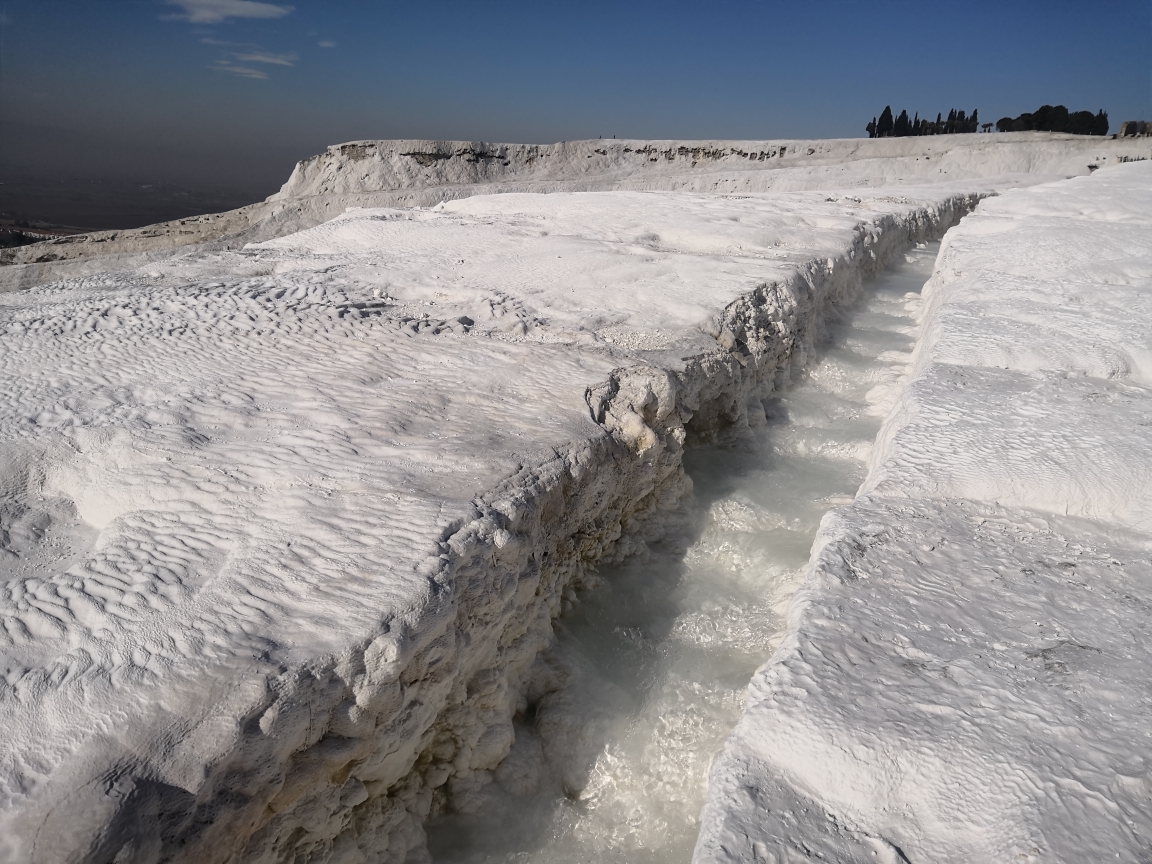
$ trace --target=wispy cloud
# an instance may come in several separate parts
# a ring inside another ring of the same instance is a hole
[[[226,41],[204,36],[200,42],[228,50],[208,68],[245,77],[262,80],[269,78],[268,73],[244,64],[260,64],[289,67],[294,66],[299,57],[292,53],[276,53],[268,51],[257,44]]]
[[[258,66],[272,66],[293,67],[299,58],[295,53],[280,53],[269,51],[257,44],[222,40],[210,35],[203,35],[199,42],[218,48],[218,58],[208,68],[240,77],[263,80],[270,76]],[[162,0],[169,6],[181,8],[183,12],[168,17],[198,24],[216,24],[232,18],[265,19],[280,18],[292,12],[294,7],[255,0]]]
[[[329,40],[323,40],[318,43],[319,47],[326,48],[335,48],[337,44],[335,41]]]
[[[252,0],[163,0],[167,5],[181,8],[184,13],[173,16],[192,23],[205,24],[220,23],[230,18],[271,19],[279,18],[290,14],[294,7]]]
[[[221,60],[208,67],[216,71],[227,72],[242,77],[254,79],[264,80],[268,78],[267,74],[260,70],[235,64],[227,60]]]
[[[294,54],[277,54],[269,52],[259,51],[251,53],[234,53],[234,59],[241,62],[258,63],[283,66],[293,66],[299,58]]]

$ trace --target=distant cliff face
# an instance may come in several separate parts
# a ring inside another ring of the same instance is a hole
[[[0,291],[12,290],[86,272],[92,267],[77,260],[109,255],[168,254],[166,250],[209,242],[219,249],[234,249],[308,228],[339,215],[349,207],[429,207],[482,193],[630,190],[738,194],[873,187],[896,183],[930,184],[960,179],[1015,175],[1041,175],[1047,180],[1088,173],[1099,166],[1148,156],[1144,144],[1131,138],[1114,139],[1035,132],[986,135],[941,135],[903,138],[752,141],[642,141],[603,139],[537,145],[417,140],[358,141],[337,145],[297,165],[281,190],[265,201],[224,213],[188,218],[132,230],[85,234],[0,251],[0,263],[33,266],[0,270]]]
[[[663,176],[688,174],[701,166],[762,164],[798,151],[797,142],[643,142],[612,139],[543,145],[491,144],[479,142],[393,141],[357,142],[331,147],[324,153],[299,163],[286,185],[274,199],[343,192],[355,193],[508,182],[553,182],[609,184],[641,172]],[[825,148],[828,142],[804,142]]]
[[[1022,133],[975,139],[964,135],[934,135],[931,141],[847,139],[752,141],[653,141],[595,140],[536,145],[408,140],[355,142],[339,145],[298,164],[284,187],[269,202],[321,195],[405,192],[420,204],[487,191],[561,191],[627,188],[725,190],[728,185],[741,187],[738,191],[797,190],[872,185],[899,179],[954,179],[958,176],[989,176],[1007,173],[1041,173],[1061,176],[1088,173],[1085,149],[1100,148],[1105,142],[1047,133]],[[442,190],[443,194],[423,194],[429,190]],[[498,188],[478,190],[475,185]]]

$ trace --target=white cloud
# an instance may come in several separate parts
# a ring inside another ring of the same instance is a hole
[[[253,0],[164,0],[168,5],[178,7],[184,10],[182,15],[175,16],[192,23],[207,24],[218,23],[230,18],[271,19],[283,17],[292,11],[294,7]]]
[[[268,76],[266,73],[260,70],[234,64],[226,60],[221,60],[208,67],[213,70],[231,73],[243,77],[262,80],[266,80]]]
[[[298,57],[296,54],[276,54],[269,52],[261,51],[257,51],[252,53],[236,53],[233,55],[236,60],[243,62],[271,64],[272,65],[293,66]]]
[[[271,52],[256,44],[232,42],[207,37],[200,39],[202,43],[226,49],[239,49],[223,52],[218,60],[207,68],[222,71],[245,77],[259,79],[268,79],[268,73],[244,64],[263,64],[290,67],[299,59],[297,54]]]
[[[335,48],[337,43],[331,40],[323,40],[318,43],[319,47],[326,48]]]

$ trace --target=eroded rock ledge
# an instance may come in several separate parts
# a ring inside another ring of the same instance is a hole
[[[688,487],[680,460],[688,436],[706,437],[724,427],[763,420],[761,401],[788,378],[790,368],[803,364],[829,307],[853,298],[862,280],[915,242],[937,238],[975,204],[977,195],[956,195],[934,206],[859,227],[854,245],[839,256],[803,265],[788,281],[766,284],[729,305],[712,324],[719,349],[686,359],[678,367],[632,366],[587,392],[588,409],[606,433],[558,452],[545,463],[529,466],[474,502],[473,517],[443,537],[442,554],[427,574],[440,592],[435,605],[414,621],[393,621],[376,637],[324,663],[314,663],[271,680],[267,695],[241,726],[241,734],[186,806],[154,809],[154,794],[144,786],[137,802],[128,796],[105,850],[128,841],[164,860],[281,862],[292,860],[405,862],[423,858],[423,819],[446,808],[469,810],[473,793],[488,783],[512,744],[514,716],[528,711],[550,686],[533,663],[552,638],[552,621],[575,597],[598,563],[623,558],[659,535]]]

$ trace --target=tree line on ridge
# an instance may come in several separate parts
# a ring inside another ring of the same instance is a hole
[[[895,118],[890,106],[886,106],[878,118],[874,118],[866,127],[870,138],[889,137],[903,137],[927,135],[978,132],[978,110],[974,110],[969,118],[963,110],[952,109],[945,120],[939,112],[935,121],[919,118],[918,112],[911,120],[905,109]]]
[[[996,127],[998,131],[1047,131],[1086,135],[1095,135],[1104,136],[1108,134],[1109,124],[1107,112],[1100,110],[1095,116],[1089,110],[1070,112],[1064,105],[1044,105],[1034,112],[1026,112],[1015,118],[1005,117],[997,121]]]
[[[978,110],[974,110],[970,116],[963,110],[951,109],[946,119],[939,112],[935,121],[919,118],[918,112],[911,120],[904,109],[895,117],[890,106],[886,106],[878,118],[874,117],[866,126],[869,138],[900,137],[945,134],[988,132],[994,127],[991,123],[979,124]],[[1095,115],[1088,111],[1069,112],[1064,105],[1045,105],[1034,112],[1026,112],[1015,118],[1005,117],[996,122],[995,127],[998,131],[1047,131],[1106,136],[1109,128],[1107,113],[1102,110]]]

